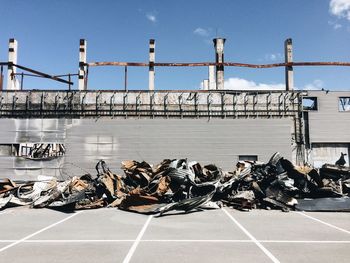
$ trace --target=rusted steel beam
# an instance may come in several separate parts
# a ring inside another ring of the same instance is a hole
[[[294,62],[293,61],[292,66],[350,66],[350,62]]]
[[[92,63],[87,63],[88,66],[93,66],[91,67],[98,66],[141,66],[149,67],[149,63],[129,62],[90,62]],[[208,62],[200,62],[198,63],[153,63],[154,66],[167,67],[181,67],[188,66],[190,67],[201,66],[216,65],[216,63]]]
[[[44,78],[52,79],[53,80],[67,84],[73,85],[74,83],[57,77],[35,70],[22,66],[16,64],[10,63],[9,64],[11,65],[21,69],[32,73],[40,76]]]
[[[241,63],[231,62],[228,62],[224,63],[224,66],[240,67],[255,68],[267,68],[282,67],[289,66],[290,63],[284,63],[266,64],[251,64]]]
[[[350,62],[295,62],[285,63],[265,64],[253,64],[235,63],[228,62],[223,64],[226,66],[246,67],[251,68],[272,68],[277,67],[296,66],[350,66]]]
[[[198,67],[204,66],[215,65],[218,63],[212,62],[198,62],[196,63],[157,63],[153,64],[156,66],[173,67],[185,67],[183,66],[190,67]]]
[[[213,62],[198,62],[194,63],[154,63],[154,66],[163,67],[194,67],[211,66],[215,66],[219,65],[237,67],[260,68],[273,68],[277,67],[296,66],[350,66],[350,62],[297,62],[285,63],[263,64],[252,64],[232,62],[217,63]],[[148,67],[150,63],[128,62],[91,62],[86,64],[93,67],[98,66],[135,66]]]
[[[252,64],[233,62],[224,62],[223,65],[226,66],[238,67],[259,68],[269,68],[291,66],[350,66],[350,62],[299,62],[285,63],[263,64]],[[154,63],[154,66],[163,67],[193,67],[212,66],[216,66],[221,63],[209,62],[196,62],[194,63]],[[93,67],[98,66],[133,66],[148,67],[150,63],[134,62],[91,62],[85,64]],[[32,71],[39,72],[19,65],[13,65],[23,69],[30,72]],[[6,66],[10,63],[6,62],[0,62],[0,66]],[[50,77],[56,78],[56,76],[52,76]],[[49,77],[51,75],[45,74]],[[66,80],[62,80],[66,83]]]
[[[87,63],[87,65],[92,67],[99,66],[132,66],[149,66],[149,63],[145,63],[131,62],[90,62],[92,63]]]

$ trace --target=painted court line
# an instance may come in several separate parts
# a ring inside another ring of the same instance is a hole
[[[123,263],[127,263],[131,261],[130,260],[134,253],[148,226],[152,218],[152,215],[150,215],[145,223],[142,228],[137,237],[132,246],[129,250],[127,255],[126,256],[123,261]]]
[[[80,211],[76,213],[61,220],[46,227],[27,236],[0,249],[0,252],[2,252],[7,249],[25,241],[30,238],[51,228],[68,220],[81,213],[83,211]]]
[[[313,220],[328,226],[343,232],[349,234],[350,234],[350,231],[344,229],[331,224],[316,218],[306,214],[303,212],[297,212],[297,213],[306,217]]]
[[[172,242],[177,243],[175,242],[184,243],[192,243],[190,242],[197,243],[254,243],[254,240],[142,240],[139,242],[162,242],[167,243],[167,242],[171,243]],[[318,240],[270,240],[257,240],[258,242],[263,243],[304,243],[306,244],[311,243],[338,244],[346,244],[350,243],[350,239],[349,241],[335,240],[332,241]]]
[[[298,243],[311,244],[315,243],[316,244],[350,244],[350,241],[339,241],[335,240],[331,241],[321,240],[258,240],[259,242],[264,243]]]
[[[254,241],[250,240],[204,240],[206,239],[200,240],[193,239],[185,240],[165,240],[159,239],[161,240],[141,240],[141,242],[162,242],[167,243],[167,242],[171,243],[172,242],[177,243],[175,242],[182,243],[192,243],[190,242],[197,243],[250,243]]]
[[[232,215],[223,208],[222,210],[246,235],[260,248],[274,263],[279,263],[280,261],[268,250],[251,234],[250,235],[249,231],[244,228]]]
[[[135,240],[110,240],[106,239],[108,240],[26,240],[22,242],[27,243],[111,243],[128,242],[135,242]]]
[[[107,240],[109,239],[104,240],[100,239],[82,240],[78,239],[79,240],[53,240],[55,239],[49,240],[29,240],[31,239],[22,241],[22,243],[110,243],[133,242],[137,241],[133,239],[128,240],[126,239],[115,239]],[[185,240],[176,239],[172,240],[141,240],[138,242],[146,243],[151,242],[158,243],[156,242],[163,243],[254,243],[253,240],[218,240],[197,240],[193,239]],[[257,240],[258,242],[263,243],[301,243],[310,244],[314,243],[319,244],[350,244],[350,239],[349,241],[343,240]],[[11,243],[16,242],[19,240],[0,240],[0,243]]]

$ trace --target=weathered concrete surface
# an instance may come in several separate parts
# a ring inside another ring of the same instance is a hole
[[[157,218],[151,218],[148,225],[144,224],[149,220],[148,216],[125,212],[115,209],[86,210],[65,221],[39,233],[34,234],[55,223],[72,215],[45,209],[12,208],[0,212],[1,228],[0,249],[13,243],[13,246],[0,252],[0,257],[9,262],[23,262],[27,263],[48,262],[123,262],[127,255],[131,254],[130,262],[208,262],[273,262],[231,218],[222,210],[203,211],[195,213],[174,215]],[[241,212],[225,208],[228,213],[233,216],[238,223],[280,262],[348,262],[350,255],[350,235],[334,228],[313,220],[295,212],[285,213],[278,211],[257,210],[250,212]],[[350,232],[350,213],[306,213],[311,216]],[[132,248],[138,237],[139,242],[133,251]],[[25,240],[19,241],[31,234],[35,235]],[[141,229],[145,229],[143,235],[139,236]]]
[[[236,211],[230,211],[239,222],[255,236],[259,240],[287,240],[312,241],[321,240],[328,241],[337,240],[343,241],[350,240],[350,234],[344,233],[340,231],[336,231],[328,226],[316,222],[301,215],[296,212],[286,213],[280,213],[279,211],[255,210],[248,213],[239,213]],[[350,213],[339,213],[344,216],[339,220],[345,225],[345,229],[350,230]],[[338,213],[324,213],[330,216],[336,217]],[[315,213],[308,213],[313,217]]]
[[[93,173],[96,163],[103,158],[113,170],[119,169],[121,161],[129,159],[142,160],[155,164],[166,158],[186,158],[205,164],[213,163],[227,170],[232,170],[238,159],[239,155],[257,155],[259,160],[266,161],[277,151],[290,160],[292,156],[292,138],[293,122],[290,118],[274,119],[228,119],[224,120],[214,119],[210,120],[196,119],[112,119],[103,118],[99,119],[79,119],[75,120],[63,119],[0,119],[0,143],[41,142],[64,143],[67,151],[65,156],[51,161],[40,162],[27,160],[17,157],[0,157],[0,177],[8,177],[16,179],[34,179],[40,174],[62,176],[58,167],[62,167],[64,173],[70,175],[80,175],[86,171]]]

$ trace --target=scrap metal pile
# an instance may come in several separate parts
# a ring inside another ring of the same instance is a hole
[[[176,210],[187,212],[197,210],[212,208],[218,208],[224,205],[243,210],[248,210],[256,208],[267,209],[321,211],[350,211],[350,168],[345,166],[325,164],[319,171],[309,167],[296,167],[288,160],[276,153],[271,158],[268,163],[262,163],[247,161],[238,162],[234,171],[226,172],[213,164],[202,166],[197,162],[189,162],[185,159],[173,160],[163,160],[160,164],[153,166],[145,162],[129,161],[122,162],[123,175],[117,175],[110,170],[104,161],[99,161],[96,166],[97,175],[87,174],[61,181],[56,178],[44,176],[39,176],[38,181],[15,183],[8,179],[0,181],[0,210],[11,206],[28,205],[34,208],[48,207],[58,209],[88,209],[104,207],[117,207],[123,210],[141,213],[162,215],[168,212]]]

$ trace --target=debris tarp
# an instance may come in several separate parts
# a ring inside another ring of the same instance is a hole
[[[232,171],[225,171],[213,164],[203,166],[197,162],[184,159],[166,159],[156,165],[152,165],[144,161],[140,162],[133,160],[123,161],[121,167],[124,173],[117,174],[110,170],[107,164],[102,160],[96,164],[96,174],[87,174],[71,177],[66,180],[59,180],[53,177],[39,176],[36,182],[13,182],[7,179],[0,181],[0,209],[17,205],[28,205],[34,208],[41,208],[46,207],[58,209],[94,209],[102,207],[115,207],[123,210],[140,213],[161,215],[173,211],[187,212],[197,210],[219,208],[224,205],[241,210],[250,210],[255,208],[266,209],[318,211],[350,211],[350,170],[347,166],[326,164],[319,170],[309,167],[297,167],[276,152],[267,163],[248,161],[239,161]]]

